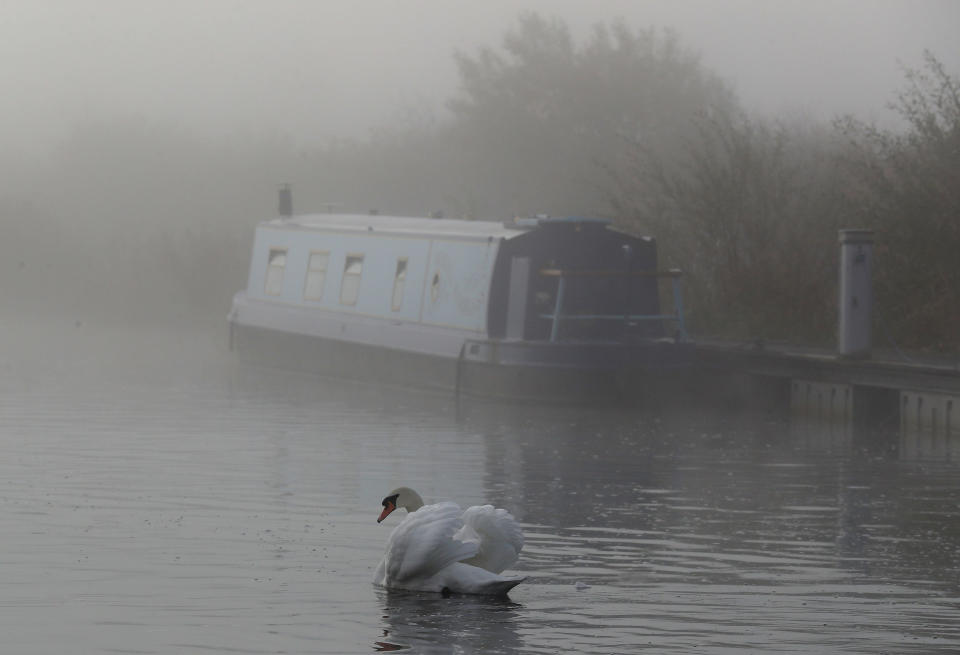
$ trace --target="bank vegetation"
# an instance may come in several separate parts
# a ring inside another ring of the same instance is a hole
[[[835,340],[838,228],[876,229],[876,334],[905,348],[957,352],[960,339],[960,83],[928,52],[917,68],[905,70],[904,86],[890,101],[902,120],[899,130],[885,130],[847,115],[827,124],[804,118],[758,116],[672,32],[601,24],[579,43],[562,22],[526,13],[497,46],[455,55],[460,85],[441,111],[412,108],[365,137],[306,147],[282,131],[218,140],[182,128],[133,118],[81,124],[50,154],[2,152],[0,292],[2,315],[49,311],[121,321],[172,321],[222,326],[232,293],[244,286],[253,224],[275,212],[277,183],[292,183],[296,211],[344,210],[497,219],[534,214],[607,216],[624,230],[658,237],[662,267],[684,268],[690,326],[694,335],[831,345]]]

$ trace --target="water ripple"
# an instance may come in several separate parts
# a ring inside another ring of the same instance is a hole
[[[183,381],[101,376],[94,383],[62,373],[47,384],[39,373],[28,386],[0,377],[0,529],[4,533],[0,625],[8,652],[168,653],[172,652],[305,653],[384,652],[396,649],[414,653],[622,653],[648,649],[658,652],[913,653],[960,650],[960,470],[879,459],[823,456],[790,448],[782,425],[745,424],[714,416],[660,418],[568,409],[481,407],[459,422],[448,399],[331,382],[277,372],[244,373],[224,364]],[[390,527],[374,523],[382,494],[399,483],[414,484],[426,497],[468,504],[483,500],[509,507],[524,525],[527,542],[517,569],[530,578],[506,600],[387,593],[369,584]]]

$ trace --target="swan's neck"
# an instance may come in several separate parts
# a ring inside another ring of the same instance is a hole
[[[415,491],[409,488],[405,488],[400,491],[396,506],[405,508],[409,512],[413,512],[424,506],[424,502],[420,495]]]

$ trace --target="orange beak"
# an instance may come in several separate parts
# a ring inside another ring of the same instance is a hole
[[[386,517],[396,509],[395,505],[388,501],[384,504],[384,508],[377,521],[378,523],[382,522]]]

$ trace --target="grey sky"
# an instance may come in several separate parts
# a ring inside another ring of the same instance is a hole
[[[886,120],[884,105],[903,83],[901,64],[919,67],[924,47],[933,50],[954,74],[960,70],[960,2],[949,0],[730,0],[671,2],[644,0],[336,0],[0,0],[0,104],[5,118],[0,126],[0,144],[18,149],[52,145],[81,120],[111,119],[159,121],[217,134],[280,132],[307,144],[338,135],[355,136],[404,114],[408,107],[439,112],[457,84],[452,52],[498,44],[523,9],[563,18],[579,36],[593,24],[622,17],[633,27],[675,27],[686,45],[701,52],[704,63],[733,84],[747,107],[767,113],[806,114],[820,119],[849,111],[867,119]]]

